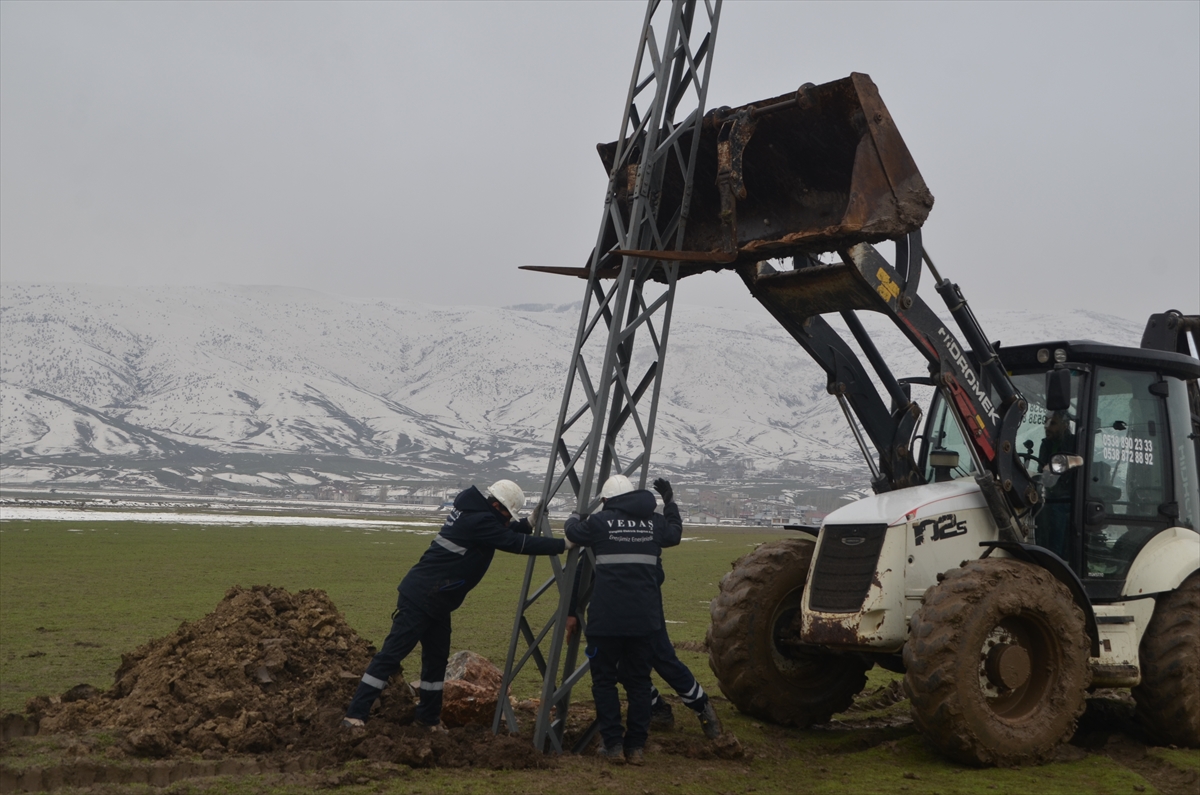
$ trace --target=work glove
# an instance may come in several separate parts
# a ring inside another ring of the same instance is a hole
[[[654,489],[659,493],[663,501],[664,505],[668,504],[673,501],[673,492],[672,487],[669,481],[663,478],[654,479],[653,485]]]
[[[565,540],[565,547],[568,551],[577,547],[578,545],[574,542],[568,537],[563,540]]]
[[[516,532],[528,535],[532,533],[533,527],[529,520],[527,518],[523,518],[518,521],[510,523],[510,528]]]

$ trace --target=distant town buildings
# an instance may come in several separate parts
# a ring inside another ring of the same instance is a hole
[[[730,524],[744,526],[779,527],[790,525],[818,525],[830,511],[846,502],[853,496],[832,488],[795,492],[766,493],[760,488],[752,492],[747,486],[715,485],[676,487],[676,499],[685,523],[697,525]],[[408,484],[399,482],[357,481],[347,479],[291,489],[268,490],[276,495],[294,499],[339,502],[356,502],[448,510],[457,494],[466,487],[463,483],[445,484]],[[239,485],[205,475],[198,485],[202,494],[237,497]],[[575,498],[567,489],[551,500],[551,516],[563,516],[575,510]],[[527,509],[532,509],[536,494],[530,494]],[[260,487],[251,491],[263,492]]]

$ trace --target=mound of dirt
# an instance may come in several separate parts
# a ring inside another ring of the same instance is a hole
[[[354,759],[414,767],[444,766],[507,769],[545,766],[548,762],[527,740],[488,732],[502,674],[490,661],[472,652],[460,652],[452,661],[447,678],[445,724],[457,728],[438,734],[413,724],[415,698],[399,670],[376,704],[366,730],[346,730],[340,725],[344,712],[375,649],[355,633],[323,590],[306,590],[293,594],[279,587],[231,588],[213,612],[123,656],[111,689],[104,693],[89,685],[78,685],[60,696],[32,698],[27,706],[27,725],[37,724],[37,734],[62,736],[75,753],[90,753],[98,731],[118,739],[102,753],[107,758],[133,757],[185,764],[184,759],[227,760],[233,757],[256,757],[252,770],[307,770],[334,767]]]
[[[81,685],[55,699],[40,697],[29,702],[26,711],[39,720],[39,734],[58,734],[101,729],[123,729],[124,745],[132,756],[164,758],[198,753],[208,758],[229,754],[258,754],[276,751],[325,750],[375,649],[353,631],[323,590],[307,590],[294,594],[278,587],[231,588],[214,611],[194,622],[185,622],[171,635],[150,642],[123,656],[111,689],[102,693]],[[414,700],[408,686],[390,687],[381,701],[385,719],[410,723]]]

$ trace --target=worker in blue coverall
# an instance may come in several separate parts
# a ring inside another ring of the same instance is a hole
[[[458,494],[451,512],[428,549],[398,585],[399,596],[390,631],[381,648],[369,664],[343,721],[344,728],[362,728],[377,697],[418,642],[422,644],[422,663],[416,719],[419,725],[442,731],[440,720],[444,678],[450,650],[451,614],[488,571],[495,550],[528,555],[562,554],[565,550],[564,539],[531,536],[532,527],[527,519],[512,522],[526,502],[523,491],[512,480],[499,480],[484,493],[473,486]]]
[[[655,513],[656,499],[648,490],[635,490],[627,477],[616,474],[605,482],[601,492],[602,510],[585,518],[573,513],[565,525],[565,533],[570,543],[592,548],[595,558],[595,581],[585,625],[593,694],[603,746],[599,753],[611,761],[639,765],[644,763],[644,749],[650,725],[650,678],[656,634],[665,628],[658,574],[659,557],[663,548],[680,544],[683,523],[674,501],[665,501],[663,514]],[[627,730],[622,725],[617,682],[624,686],[628,703]],[[670,483],[662,479],[655,481],[656,490],[670,492]]]
[[[678,657],[668,634],[664,621],[663,628],[653,636],[652,668],[679,696],[685,705],[695,713],[707,738],[715,739],[722,734],[722,726],[708,696],[687,666]],[[671,706],[651,683],[651,728],[670,729],[674,727],[674,714]],[[567,625],[568,638],[573,636],[578,627],[578,620],[575,614],[575,601],[573,597]],[[657,489],[663,483],[665,490],[660,489],[664,505],[673,502],[673,491],[667,481],[661,479],[654,484]],[[657,579],[660,589],[666,577],[660,559],[657,568]],[[578,588],[578,574],[575,583]]]

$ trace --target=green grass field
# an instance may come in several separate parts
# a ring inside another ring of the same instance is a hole
[[[266,528],[99,522],[6,522],[0,523],[0,712],[21,711],[29,696],[59,693],[83,681],[107,689],[122,654],[214,609],[230,585],[272,584],[292,590],[324,588],[359,634],[378,644],[387,630],[398,581],[429,544],[430,535],[301,526]],[[737,713],[726,701],[718,704],[726,724],[754,754],[754,762],[700,762],[660,753],[647,768],[609,770],[590,758],[564,758],[547,771],[419,770],[356,786],[354,775],[342,776],[339,792],[683,792],[980,793],[1103,793],[1174,792],[1178,776],[1155,775],[1155,765],[1170,772],[1197,768],[1196,751],[1155,749],[1137,764],[1097,752],[1036,768],[1013,770],[970,770],[949,763],[934,754],[910,726],[859,729],[847,723],[805,732],[765,725]],[[695,538],[665,552],[664,603],[674,641],[703,641],[708,622],[708,603],[731,562],[760,543],[787,535],[687,528],[684,536]],[[489,574],[454,617],[453,649],[472,649],[503,665],[525,558],[498,553]],[[196,792],[303,792],[309,787],[267,777],[174,784],[172,790]],[[679,652],[710,693],[720,694],[703,654]],[[517,697],[536,696],[541,682],[529,674],[514,683]],[[896,675],[874,669],[868,689],[893,680]],[[549,564],[540,561],[535,582],[549,575]],[[884,711],[894,715],[906,711],[905,701]],[[685,731],[699,732],[685,714],[681,716]],[[589,698],[585,683],[575,697]]]
[[[106,689],[123,653],[213,610],[231,585],[271,584],[293,590],[319,587],[327,592],[361,636],[379,644],[389,627],[398,581],[430,544],[430,536],[396,532],[304,527],[265,528],[100,522],[3,522],[0,531],[0,711],[20,711],[29,696],[58,693],[83,681]],[[704,540],[688,541],[666,552],[665,610],[674,640],[703,641],[708,619],[708,602],[731,561],[761,542],[779,535],[702,533]],[[472,649],[503,665],[526,558],[498,553],[487,577],[454,615],[453,649]],[[702,654],[680,652],[708,690],[716,686]],[[518,679],[515,692],[521,697],[537,695],[538,679]],[[535,573],[536,583],[549,576],[550,565],[542,558]],[[554,607],[546,598],[543,616]]]

